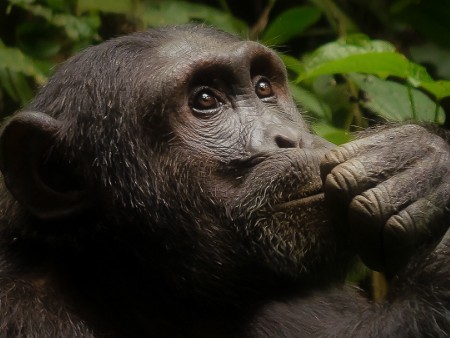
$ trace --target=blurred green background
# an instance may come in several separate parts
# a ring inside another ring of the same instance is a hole
[[[246,39],[257,40],[277,50],[288,68],[293,96],[306,113],[316,132],[336,143],[346,142],[353,131],[387,120],[394,121],[417,120],[450,125],[446,115],[450,110],[450,0],[290,0],[252,0],[246,1],[226,0],[192,1],[118,0],[0,0],[0,118],[4,118],[26,104],[33,96],[38,86],[44,83],[57,65],[81,49],[116,36],[163,25],[202,22],[241,36]]]

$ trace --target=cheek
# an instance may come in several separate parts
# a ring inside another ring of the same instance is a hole
[[[241,156],[243,147],[242,124],[232,110],[227,110],[211,116],[198,117],[193,114],[189,115],[174,128],[174,139],[171,141],[177,143],[177,146],[184,148],[191,154],[188,155],[194,157],[201,161],[208,158],[213,158],[218,161],[227,162],[232,159]]]

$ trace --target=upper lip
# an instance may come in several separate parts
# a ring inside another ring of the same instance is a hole
[[[256,165],[262,162],[269,157],[267,154],[263,153],[260,153],[246,157],[233,160],[229,163],[236,166],[245,167],[251,167]]]
[[[293,197],[286,201],[277,204],[273,206],[273,210],[279,210],[291,208],[300,206],[311,202],[317,200],[324,199],[324,193],[321,185],[320,187],[316,187]]]
[[[321,192],[320,193],[316,193],[302,198],[290,200],[286,202],[281,203],[274,206],[274,210],[279,210],[292,208],[307,204],[311,202],[316,200],[320,200],[324,198],[324,194],[325,193]]]

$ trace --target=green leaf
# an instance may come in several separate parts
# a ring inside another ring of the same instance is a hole
[[[42,17],[46,19],[49,22],[52,18],[53,13],[51,9],[45,7],[37,4],[33,4],[32,2],[26,1],[13,1],[13,3],[17,6],[22,8],[32,13],[33,15]]]
[[[333,61],[345,59],[347,57],[357,55],[363,55],[373,53],[395,53],[395,47],[388,42],[377,40],[370,40],[367,36],[360,34],[355,34],[342,39],[337,40],[337,41],[325,44],[309,55],[304,58],[305,67],[309,69],[313,69],[325,63]]]
[[[41,59],[49,58],[60,52],[62,46],[61,41],[63,37],[61,30],[55,29],[54,25],[49,24],[44,22],[38,21],[31,21],[22,23],[16,27],[17,46],[25,53],[31,57]]]
[[[358,34],[330,43],[325,44],[309,55],[305,57],[303,61],[305,72],[299,76],[299,81],[304,79],[321,75],[339,73],[368,71],[372,73],[373,69],[372,64],[375,61],[379,66],[374,68],[381,70],[379,72],[394,71],[405,73],[409,66],[409,63],[405,57],[395,52],[395,47],[386,42],[377,40],[371,40],[364,35]],[[392,62],[396,63],[392,66],[388,64]],[[401,66],[401,71],[395,68]],[[369,58],[366,62],[366,57]]]
[[[271,22],[265,31],[261,39],[264,44],[277,45],[281,44],[299,35],[316,22],[318,21],[321,16],[321,10],[316,7],[303,6],[299,6],[287,10],[279,15]]]
[[[315,5],[323,10],[329,22],[334,28],[337,33],[341,36],[346,34],[360,31],[355,23],[351,20],[349,16],[336,5],[336,1],[326,0],[309,0]]]
[[[321,100],[311,92],[299,86],[294,84],[290,84],[289,86],[292,95],[297,104],[301,105],[301,107],[306,109],[308,113],[312,113],[316,116],[328,121],[331,121],[332,112],[330,107],[325,101]]]
[[[306,71],[298,77],[297,81],[302,81],[309,78],[316,77],[320,75],[357,72],[375,74],[381,77],[385,77],[392,75],[404,78],[408,77],[410,63],[405,57],[399,54],[390,52],[375,52],[373,53],[367,53],[363,54],[346,56],[341,59],[337,59],[329,61],[324,59],[324,62],[319,63],[320,59],[315,59],[313,67],[306,65],[305,66]]]
[[[44,75],[35,65],[32,59],[23,54],[20,50],[16,48],[4,47],[0,47],[0,68],[8,69],[13,73],[22,73],[25,75],[33,77],[40,85],[47,79]]]
[[[9,0],[9,3],[13,5],[19,5],[17,6],[31,4],[36,1],[34,0]]]
[[[337,81],[332,75],[324,75],[316,78],[305,86],[301,85],[311,91],[318,99],[320,103],[326,103],[326,106],[330,108],[332,112],[329,117],[325,117],[327,122],[331,121],[334,126],[345,129],[349,128],[347,121],[352,110],[353,103],[350,98],[349,87],[346,81]]]
[[[20,100],[17,93],[16,92],[13,84],[10,77],[9,72],[10,71],[5,68],[0,68],[0,87],[4,90],[5,90],[8,95],[15,101],[19,101]]]
[[[428,91],[438,99],[450,96],[450,88],[447,81],[435,82],[427,72],[425,68],[408,60],[405,56],[394,51],[394,47],[388,43],[383,41],[371,41],[367,37],[360,35],[353,35],[335,42],[329,43],[319,48],[314,52],[305,58],[303,64],[303,73],[301,65],[295,65],[295,69],[299,75],[295,82],[299,82],[322,75],[357,73],[373,74],[383,78],[390,76],[395,76],[407,80],[413,87],[421,87]]]
[[[96,38],[97,30],[100,26],[100,21],[98,17],[76,17],[71,15],[59,14],[55,14],[50,22],[56,26],[63,28],[70,39],[75,40],[87,39]]]
[[[442,108],[439,106],[426,95],[419,90],[391,81],[380,79],[374,76],[357,74],[350,74],[350,79],[356,83],[359,88],[365,92],[365,100],[360,102],[361,105],[387,120],[394,121],[404,121],[414,119],[419,121],[434,122],[441,124],[445,121],[445,114]]]
[[[11,71],[5,68],[0,68],[0,87],[15,101],[20,102],[20,104],[24,105],[31,99],[33,95],[33,91],[30,85],[23,74]]]
[[[435,96],[437,100],[450,96],[450,81],[438,80],[439,81],[421,83],[420,85]]]
[[[30,85],[25,77],[26,76],[33,77],[38,84],[42,84],[45,80],[45,76],[35,65],[33,61],[22,53],[19,49],[15,48],[4,47],[3,43],[0,40],[0,87],[5,90],[14,101],[19,101],[23,106],[31,99],[33,92]]]
[[[54,25],[63,29],[69,38],[73,40],[77,40],[95,37],[97,29],[100,25],[99,19],[95,20],[91,17],[78,17],[68,14],[56,14],[50,9],[37,4],[28,4],[25,2],[16,0],[14,4],[28,11],[34,15],[44,18],[45,20]]]
[[[11,80],[12,84],[14,87],[17,94],[22,105],[25,105],[33,96],[33,91],[31,87],[23,74],[9,71],[9,73]]]
[[[313,131],[318,135],[333,143],[338,145],[343,144],[348,142],[352,140],[351,134],[343,129],[337,128],[327,123],[320,122],[316,123],[313,123],[312,126]]]
[[[68,11],[70,7],[71,4],[69,3],[72,1],[58,0],[45,0],[46,5],[53,10],[60,11]]]
[[[227,12],[225,12],[215,8],[203,5],[181,1],[161,1],[154,3],[148,3],[141,16],[145,24],[149,26],[158,26],[174,24],[182,24],[194,21],[201,21],[212,25],[225,31],[235,34],[245,35],[248,26],[242,21],[237,19]]]
[[[113,0],[115,1],[107,0],[94,0],[96,1],[88,0],[77,0],[77,8],[78,12],[93,11],[98,11],[110,13],[124,14],[132,12],[133,6],[132,0]]]
[[[304,64],[301,61],[294,57],[286,54],[282,54],[278,53],[279,56],[282,60],[288,70],[292,71],[297,74],[300,74],[305,72]]]

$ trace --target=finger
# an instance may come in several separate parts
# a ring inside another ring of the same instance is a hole
[[[380,167],[376,162],[372,156],[361,156],[363,157],[353,158],[338,166],[333,169],[324,182],[323,188],[331,201],[338,201],[342,205],[347,205],[351,200],[355,196],[383,181],[388,177],[393,175],[394,171],[388,170],[373,170]]]
[[[325,194],[325,200],[332,214],[338,217],[346,217],[347,208],[351,201],[354,197],[377,186],[383,187],[381,183],[391,180],[385,185],[388,187],[387,194],[398,189],[404,190],[397,193],[399,196],[399,201],[403,198],[408,196],[412,193],[416,194],[424,190],[420,188],[420,185],[427,185],[434,186],[434,181],[439,181],[441,173],[447,171],[447,164],[448,156],[438,156],[434,153],[430,153],[425,159],[409,158],[400,160],[392,158],[392,154],[384,157],[379,161],[380,156],[368,155],[362,155],[356,158],[353,158],[335,167],[327,177],[323,186]],[[424,196],[419,194],[418,197]],[[406,202],[410,201],[406,198]]]
[[[337,148],[327,153],[326,158],[336,155],[342,163],[333,163],[333,167],[324,180],[324,190],[334,196],[339,200],[347,202],[354,196],[383,181],[394,175],[404,171],[415,165],[417,161],[421,161],[426,156],[428,156],[428,161],[438,164],[449,158],[447,152],[442,152],[438,153],[431,151],[429,153],[425,147],[417,147],[417,145],[401,144],[397,143],[387,147],[376,147],[370,150],[364,145],[364,153],[356,155],[354,150],[351,155],[357,157],[349,157],[352,150],[358,147],[356,144],[349,144],[341,149]],[[368,142],[372,142],[374,138],[368,138],[361,141]],[[324,159],[322,163],[327,162]]]
[[[383,269],[384,265],[383,233],[385,224],[394,215],[398,213],[409,205],[429,194],[434,187],[438,186],[443,176],[438,173],[442,171],[449,169],[440,167],[434,168],[434,164],[432,161],[422,160],[420,164],[401,173],[387,180],[357,196],[352,200],[349,206],[349,221],[350,231],[355,241],[355,246],[363,261],[371,268],[377,270]],[[439,170],[434,175],[430,175],[431,170]]]
[[[408,206],[389,219],[383,229],[382,234],[382,238],[384,250],[383,258],[385,268],[389,271],[395,271],[406,262],[417,247],[428,240],[439,238],[447,229],[449,225],[445,221],[449,213],[448,207],[449,203],[450,190],[449,177],[445,177],[443,183],[427,196]]]
[[[320,168],[322,180],[325,181],[326,176],[338,165],[343,163],[366,152],[373,156],[383,150],[383,157],[378,160],[383,160],[384,156],[389,156],[393,158],[397,158],[405,153],[406,150],[411,153],[411,157],[416,157],[413,149],[417,149],[417,144],[412,144],[408,147],[404,146],[405,142],[410,143],[411,139],[411,135],[432,135],[422,127],[415,125],[405,125],[400,127],[392,128],[376,134],[350,142],[333,149],[326,154],[322,160]],[[385,165],[389,166],[389,164],[396,165],[397,161],[384,161]],[[389,151],[384,150],[384,146],[389,146]],[[415,142],[419,141],[419,137],[415,137]]]

